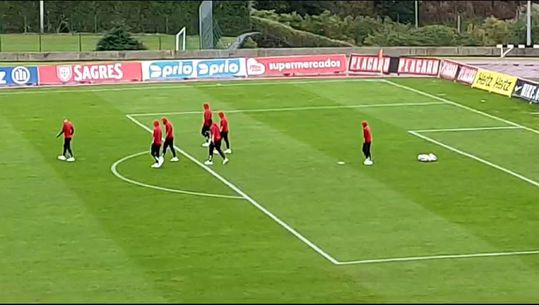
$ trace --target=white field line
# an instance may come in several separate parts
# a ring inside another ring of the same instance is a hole
[[[135,157],[139,156],[143,154],[148,154],[144,151],[142,152],[136,153],[125,157],[119,160],[112,164],[111,169],[112,173],[117,177],[122,180],[129,183],[143,187],[163,191],[191,195],[197,196],[230,199],[239,199],[244,200],[244,198],[240,196],[235,196],[218,194],[198,192],[176,189],[167,188],[148,184],[133,180],[126,177],[119,173],[117,166],[123,162]]]
[[[520,124],[498,117],[484,112],[455,102],[449,100],[441,97],[436,96],[420,90],[403,85],[384,79],[379,81],[381,81],[406,90],[417,93],[421,95],[435,99],[455,106],[476,113],[507,124],[513,126],[519,127],[525,129],[534,133],[539,134],[539,130],[524,126]]]
[[[466,152],[460,150],[449,145],[445,144],[414,131],[408,131],[412,134],[427,141],[438,145],[457,153],[475,160],[495,168],[513,176],[529,183],[535,186],[539,187],[539,182],[533,180],[522,175],[488,161],[476,156]]]
[[[188,153],[176,146],[175,145],[176,150],[184,156],[205,170],[220,181],[226,185],[262,212],[280,225],[297,238],[303,242],[327,260],[334,264],[338,264],[338,261],[302,235],[282,220],[261,205],[229,181],[224,178],[208,166],[206,166]],[[148,127],[129,115],[127,116],[130,120],[152,134],[152,130]]]
[[[211,83],[196,84],[198,83],[193,81],[177,82],[172,82],[168,85],[162,85],[158,86],[154,85],[116,84],[103,84],[96,86],[86,85],[76,86],[72,86],[70,90],[66,90],[65,87],[46,87],[38,89],[28,88],[22,88],[0,89],[0,95],[34,94],[37,93],[63,93],[94,92],[124,91],[139,90],[179,89],[192,88],[217,87],[255,86],[294,84],[326,83],[339,82],[350,82],[354,81],[365,82],[383,82],[379,79],[357,78],[323,79],[304,80],[300,81],[287,79],[282,81],[262,80],[264,79],[247,81],[243,80],[223,80],[223,82],[231,82],[226,84],[216,81],[206,80]],[[119,89],[114,86],[124,86]],[[83,87],[88,86],[88,88]]]
[[[273,112],[296,111],[319,110],[341,109],[360,108],[394,107],[413,106],[441,105],[446,103],[440,102],[427,102],[425,103],[396,103],[374,104],[348,105],[339,105],[317,106],[296,107],[274,108],[245,109],[229,110],[225,113],[240,113]],[[198,111],[185,111],[181,112],[170,112],[148,113],[129,114],[130,116],[135,117],[145,116],[168,115],[180,115],[201,114],[204,112]]]
[[[381,263],[400,262],[420,261],[429,260],[452,259],[474,258],[481,257],[492,257],[507,256],[528,255],[539,254],[539,250],[530,250],[528,251],[500,252],[482,253],[463,254],[445,255],[424,256],[412,257],[402,257],[390,258],[374,259],[362,260],[350,261],[338,262],[338,265],[367,264]]]
[[[539,115],[539,112],[530,112],[530,114],[535,115]]]
[[[419,133],[423,133],[444,132],[454,132],[475,131],[496,130],[517,129],[522,129],[522,127],[514,126],[501,126],[499,127],[481,127],[473,128],[475,127],[467,128],[460,128],[438,129],[433,129],[417,130],[413,130],[414,132]]]

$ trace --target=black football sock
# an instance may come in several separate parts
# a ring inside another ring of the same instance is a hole
[[[68,146],[67,149],[70,156],[70,157],[74,157],[74,155],[70,146]]]
[[[222,150],[220,149],[222,148],[218,148],[217,150],[220,155],[223,159],[226,159],[226,157]]]

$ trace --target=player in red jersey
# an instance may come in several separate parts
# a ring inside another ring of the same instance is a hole
[[[371,152],[372,134],[369,126],[367,121],[363,121],[362,123],[364,140],[363,147],[362,149],[366,159],[365,158],[364,165],[373,165],[372,157],[371,156]]]
[[[64,161],[66,160],[70,162],[74,162],[75,160],[74,155],[71,148],[71,141],[73,137],[74,133],[74,127],[73,123],[69,120],[68,119],[64,119],[62,129],[57,136],[57,139],[60,135],[64,134],[64,138],[63,153],[62,155],[58,156],[58,159]]]
[[[155,162],[152,166],[154,168],[159,168],[163,164],[164,158],[159,156],[160,154],[160,150],[162,142],[162,131],[158,120],[154,120],[153,125],[154,126],[153,133],[153,139],[151,147],[151,154]]]
[[[218,152],[223,159],[223,164],[225,164],[229,162],[229,160],[226,156],[221,149],[221,132],[219,126],[215,123],[214,122],[211,126],[210,130],[211,134],[211,140],[209,148],[209,157],[207,161],[205,161],[206,166],[207,165],[213,165],[213,155],[214,149]]]
[[[232,153],[230,146],[229,139],[228,140],[229,128],[228,120],[227,118],[223,112],[219,112],[218,114],[220,118],[220,123],[221,137],[225,142],[226,146],[226,150],[223,153],[228,154]]]
[[[206,147],[210,146],[210,139],[211,135],[210,133],[210,129],[212,125],[212,112],[208,103],[203,104],[204,111],[203,120],[203,124],[201,132],[202,136],[206,137],[205,138],[205,142],[201,146]]]
[[[174,162],[180,161],[178,160],[174,146],[174,129],[172,124],[166,117],[162,117],[162,121],[165,127],[166,134],[165,141],[163,147],[163,151],[162,155],[164,159],[166,152],[168,146],[173,154],[173,158],[169,161]]]

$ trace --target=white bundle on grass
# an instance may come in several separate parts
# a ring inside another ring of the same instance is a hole
[[[433,162],[437,161],[437,156],[432,153],[428,153],[430,154],[419,154],[417,158],[419,162]]]

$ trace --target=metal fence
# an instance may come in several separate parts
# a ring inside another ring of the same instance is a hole
[[[26,34],[0,34],[0,52],[71,52],[94,51],[98,42],[103,36],[103,34],[89,33],[61,34],[48,34],[28,33]],[[133,34],[133,37],[143,42],[148,50],[175,50],[175,36],[164,34]],[[200,49],[199,37],[194,35],[186,36],[186,49]],[[221,37],[218,41],[216,48],[227,48],[233,41],[234,37]]]

